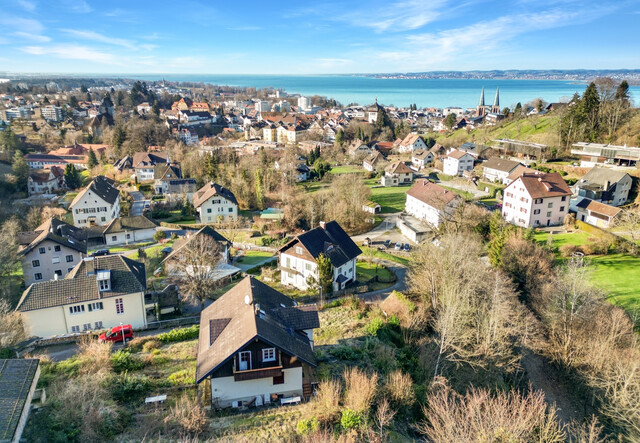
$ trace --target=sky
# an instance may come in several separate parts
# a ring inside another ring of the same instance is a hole
[[[640,0],[501,0],[429,0],[271,1],[176,0],[169,2],[158,0],[99,1],[85,0],[0,0],[0,71],[44,73],[110,73],[301,74],[416,72],[442,70],[541,69],[640,69],[640,33]]]

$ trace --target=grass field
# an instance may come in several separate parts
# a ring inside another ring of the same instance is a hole
[[[640,280],[640,257],[623,254],[612,254],[604,256],[590,256],[589,259],[593,268],[591,275],[591,280],[593,284],[605,291],[611,302],[627,310],[632,315],[636,312],[640,312],[640,287],[638,283]]]
[[[406,193],[409,189],[409,187],[378,187],[376,188],[372,188],[370,197],[371,201],[380,204],[382,213],[390,213],[401,212],[405,209]]]
[[[359,261],[356,265],[357,281],[368,281],[376,277],[386,282],[390,282],[395,278],[392,272],[386,268],[375,263],[370,263]],[[383,289],[392,285],[394,283],[374,283],[372,289],[373,290]]]
[[[236,261],[236,263],[247,265],[256,265],[261,262],[268,258],[273,257],[274,254],[268,252],[258,251],[247,251],[244,256],[243,256]]]
[[[332,168],[329,172],[332,174],[337,175],[344,174],[363,173],[365,172],[363,168],[359,166],[347,165],[343,166],[338,166],[332,167]]]
[[[376,249],[363,246],[361,249],[363,251],[363,255],[376,258],[383,259],[395,262],[406,266],[410,261],[406,258],[389,253],[388,252],[380,251]]]
[[[560,247],[567,244],[579,246],[584,245],[589,243],[589,239],[593,237],[591,234],[581,231],[571,232],[573,233],[555,234],[552,235],[542,231],[537,231],[534,237],[537,243],[546,244],[548,237],[551,236],[553,240],[553,252],[557,253]]]
[[[440,184],[441,187],[445,189],[449,190],[457,194],[463,198],[464,200],[469,201],[473,200],[474,196],[470,192],[450,187]]]

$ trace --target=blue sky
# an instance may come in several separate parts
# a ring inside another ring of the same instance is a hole
[[[640,21],[640,0],[601,1],[545,0],[455,0],[317,1],[215,1],[175,0],[170,2],[138,0],[120,1],[62,0],[0,0],[0,71],[81,73],[230,73],[281,74],[408,72],[436,70],[543,69],[599,69],[640,68],[640,35],[636,32]]]

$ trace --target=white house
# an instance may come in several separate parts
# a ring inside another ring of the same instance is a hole
[[[386,187],[393,186],[405,185],[410,184],[413,180],[413,172],[404,162],[400,161],[396,161],[388,165],[385,169],[385,173],[381,179],[381,184]]]
[[[319,277],[317,263],[318,257],[322,254],[330,259],[333,279],[333,291],[342,290],[348,284],[356,280],[356,257],[362,253],[360,249],[340,226],[337,222],[332,221],[327,223],[323,223],[318,227],[299,235],[279,250],[279,265],[281,269],[281,284],[288,286],[293,286],[304,291],[317,282]]]
[[[57,190],[65,188],[64,170],[57,166],[52,166],[48,169],[30,169],[28,179],[28,191],[29,195],[43,194],[44,193],[50,194]]]
[[[297,403],[312,396],[311,384],[315,379],[316,361],[313,350],[313,329],[320,327],[316,306],[298,306],[293,300],[252,277],[247,277],[219,298],[201,313],[195,378],[197,384],[209,378],[212,406],[216,408],[255,406],[274,403],[279,404]]]
[[[213,182],[206,184],[195,193],[193,197],[193,203],[199,215],[199,219],[201,223],[214,223],[222,221],[233,221],[237,220],[238,214],[238,204],[234,194],[229,190]]]
[[[411,161],[414,166],[420,169],[429,165],[432,164],[435,158],[433,153],[427,150],[417,150],[412,152]]]
[[[27,336],[48,337],[105,329],[124,324],[130,324],[135,328],[144,328],[147,324],[144,297],[146,290],[146,276],[144,264],[132,260],[120,255],[109,255],[100,257],[86,257],[63,279],[31,284],[24,292],[16,308],[21,315]]]
[[[363,140],[356,139],[347,147],[347,151],[350,156],[356,156],[360,154],[367,154],[371,153],[372,149],[369,145],[362,141]]]
[[[576,220],[578,220],[603,229],[608,229],[614,222],[621,210],[620,208],[595,201],[588,198],[583,198],[577,203],[576,214]]]
[[[199,136],[195,130],[187,128],[181,128],[178,134],[178,138],[183,141],[186,145],[190,146],[197,145],[199,140]]]
[[[560,225],[569,211],[570,198],[572,193],[567,184],[558,173],[526,173],[522,175],[506,187],[504,191],[502,213],[503,218],[508,222],[525,228],[534,227]]]
[[[363,168],[368,171],[372,172],[376,172],[379,165],[381,163],[384,161],[384,156],[377,150],[373,152],[363,160]]]
[[[152,221],[143,215],[135,216],[119,217],[111,221],[105,228],[103,233],[105,244],[109,246],[127,244],[127,245],[152,241],[157,229],[157,225]]]
[[[427,146],[419,135],[415,134],[408,134],[400,143],[398,147],[398,151],[402,153],[406,152],[410,152],[420,150],[427,150]]]
[[[499,182],[503,184],[507,184],[506,182],[510,174],[519,166],[522,166],[519,162],[497,157],[493,157],[483,163],[482,162],[483,170],[483,177],[486,181],[493,182]]]
[[[136,176],[139,181],[146,181],[154,179],[154,174],[155,166],[169,163],[169,157],[167,153],[157,152],[135,152],[132,158],[132,167],[135,171]]]
[[[580,197],[584,197],[599,202],[614,206],[618,206],[622,205],[626,202],[633,183],[630,175],[626,172],[595,166],[575,184],[576,194]]]
[[[78,227],[87,227],[96,225],[103,226],[109,223],[120,215],[120,191],[113,186],[114,181],[104,176],[96,176],[88,186],[78,193],[69,207],[73,215],[74,225]]]
[[[18,239],[19,247],[18,252],[21,262],[25,284],[28,285],[37,282],[63,278],[85,257],[87,251],[86,234],[83,230],[56,219],[49,219],[32,231],[23,232],[19,234]]]
[[[408,190],[405,208],[405,212],[414,217],[425,222],[433,228],[438,228],[442,222],[448,220],[455,209],[461,203],[461,198],[454,192],[443,188],[425,179],[420,179]]]
[[[455,149],[448,152],[443,161],[443,173],[452,176],[461,176],[464,172],[473,170],[474,162],[474,158],[471,154]]]

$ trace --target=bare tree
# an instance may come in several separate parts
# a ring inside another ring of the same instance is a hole
[[[629,236],[631,240],[630,251],[633,255],[637,253],[637,246],[640,239],[640,207],[636,205],[636,207],[624,210],[623,211],[616,224],[618,226],[623,226],[626,232]]]
[[[5,348],[10,347],[22,341],[25,337],[25,333],[21,315],[17,312],[11,309],[7,301],[0,299],[0,348]]]
[[[375,415],[375,420],[378,425],[380,433],[380,439],[383,440],[384,438],[384,428],[388,426],[392,421],[395,415],[395,411],[391,407],[388,400],[386,398],[379,402]]]

